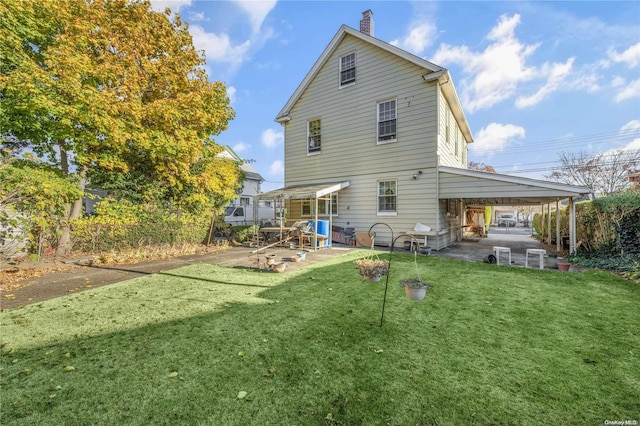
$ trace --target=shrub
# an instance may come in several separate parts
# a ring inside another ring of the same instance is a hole
[[[230,229],[232,236],[233,240],[239,242],[244,242],[258,233],[259,226],[255,225],[240,225],[236,226],[232,226]]]

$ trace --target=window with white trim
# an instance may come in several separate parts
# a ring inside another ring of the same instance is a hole
[[[314,120],[308,121],[308,132],[307,143],[308,153],[317,153],[321,151],[321,119]]]
[[[318,216],[328,216],[330,207],[328,202],[331,202],[331,210],[332,216],[338,216],[338,196],[336,192],[331,195],[331,200],[327,199],[318,199]],[[313,199],[301,199],[301,215],[308,217],[315,215]]]
[[[356,79],[356,56],[354,52],[350,54],[340,58],[340,87],[348,84],[355,83]]]
[[[240,197],[239,201],[241,206],[247,206],[251,205],[251,197]]]
[[[378,103],[377,109],[378,113],[378,142],[384,142],[395,141],[397,137],[396,118],[397,120],[396,103],[396,99],[384,102]]]
[[[397,181],[394,180],[390,181],[378,181],[378,213],[383,214],[395,214],[397,211]]]

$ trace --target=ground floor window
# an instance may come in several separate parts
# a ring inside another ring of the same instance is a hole
[[[384,214],[397,213],[397,181],[393,180],[394,181],[378,181],[378,213]]]
[[[337,193],[332,193],[330,199],[330,201],[328,196],[326,199],[318,199],[318,215],[323,216],[328,216],[331,210],[332,216],[337,216],[338,212],[338,197]],[[303,199],[301,202],[301,216],[314,216],[315,214],[314,205],[315,199]],[[332,202],[330,207],[329,202]]]

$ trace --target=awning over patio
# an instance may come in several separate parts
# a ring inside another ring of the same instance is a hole
[[[439,167],[439,199],[464,199],[468,205],[537,205],[563,199],[580,197],[589,193],[588,189],[583,187],[514,176],[448,167]]]
[[[320,198],[345,188],[349,186],[349,181],[344,182],[315,184],[311,185],[297,185],[286,187],[263,193],[254,196],[254,200],[265,200],[288,199],[315,199]]]

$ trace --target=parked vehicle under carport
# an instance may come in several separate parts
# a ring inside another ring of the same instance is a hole
[[[504,214],[498,217],[498,226],[515,227],[516,225],[516,220],[514,216],[510,214]]]

